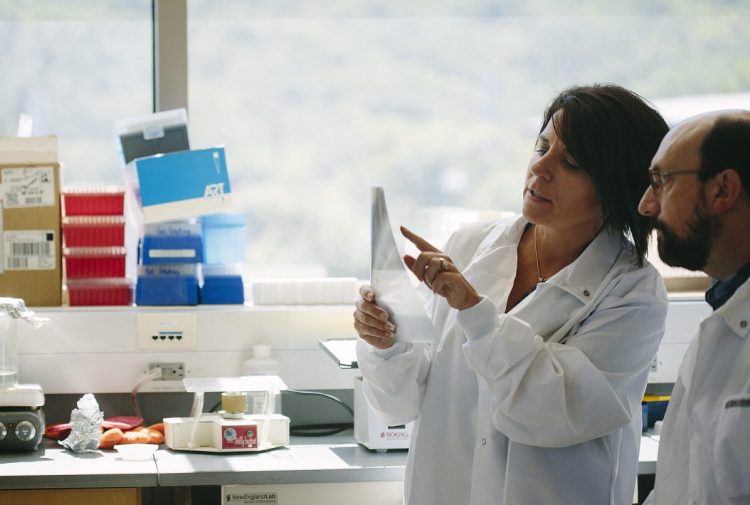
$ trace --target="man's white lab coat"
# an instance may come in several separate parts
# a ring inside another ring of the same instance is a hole
[[[560,504],[578,505],[631,504],[634,490],[642,420],[640,406],[649,368],[663,333],[668,301],[661,279],[653,266],[636,267],[631,245],[603,229],[576,261],[542,284],[508,315],[502,315],[516,272],[518,242],[527,223],[523,218],[508,227],[506,223],[479,223],[462,228],[451,237],[445,251],[485,300],[464,311],[451,310],[443,298],[434,297],[430,308],[432,320],[443,336],[438,344],[399,343],[380,351],[359,340],[357,349],[367,400],[388,424],[401,424],[416,420],[406,471],[405,500],[408,505],[537,505]]]
[[[746,281],[731,297],[728,301],[701,322],[698,334],[691,342],[678,372],[678,377],[667,411],[660,439],[655,487],[651,497],[655,505],[692,504],[728,505],[750,504],[750,338],[750,281]]]

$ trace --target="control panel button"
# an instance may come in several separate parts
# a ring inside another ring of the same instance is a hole
[[[18,423],[15,429],[15,434],[18,439],[25,442],[33,439],[36,435],[36,428],[32,422],[25,420]]]
[[[0,440],[4,440],[7,435],[7,429],[5,425],[6,424],[0,423]]]

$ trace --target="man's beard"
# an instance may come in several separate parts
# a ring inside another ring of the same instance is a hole
[[[680,237],[663,223],[657,220],[654,225],[655,229],[661,232],[658,238],[658,249],[659,255],[663,262],[671,266],[684,268],[694,271],[703,270],[707,262],[720,228],[720,223],[717,218],[704,212],[696,205],[693,210],[692,215],[687,225],[687,232],[685,237]]]

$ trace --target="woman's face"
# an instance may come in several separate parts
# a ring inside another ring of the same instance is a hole
[[[595,190],[593,180],[587,172],[578,166],[576,161],[569,153],[566,147],[555,131],[553,122],[561,120],[561,112],[557,112],[538,137],[528,168],[523,195],[523,214],[530,222],[554,229],[566,230],[572,233],[595,233],[603,223],[602,207]]]

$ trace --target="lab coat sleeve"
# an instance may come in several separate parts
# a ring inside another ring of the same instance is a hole
[[[390,425],[407,424],[418,416],[424,395],[426,379],[430,361],[428,345],[398,342],[388,349],[378,349],[359,339],[356,346],[358,364],[363,376],[363,387],[367,400],[371,407],[384,422]]]
[[[467,338],[462,350],[470,366],[486,384],[493,397],[493,423],[497,429],[516,442],[541,447],[565,447],[600,437],[628,423],[641,400],[649,367],[662,336],[667,307],[666,295],[658,291],[638,290],[604,297],[593,313],[586,318],[564,344],[548,342],[534,332],[529,324],[515,317],[499,313],[495,305],[486,298],[474,307],[459,312],[458,321]]]
[[[426,382],[432,359],[430,344],[417,344],[398,342],[390,348],[383,350],[372,347],[364,341],[358,339],[357,346],[358,365],[364,378],[363,387],[368,403],[383,421],[389,424],[404,424],[418,418],[424,396]],[[497,224],[493,221],[482,221],[461,228],[451,235],[442,249],[448,254],[459,268],[464,268],[484,238]],[[442,328],[448,313],[448,306],[440,301],[423,283],[417,288],[421,298],[425,299],[425,307],[436,328]]]

